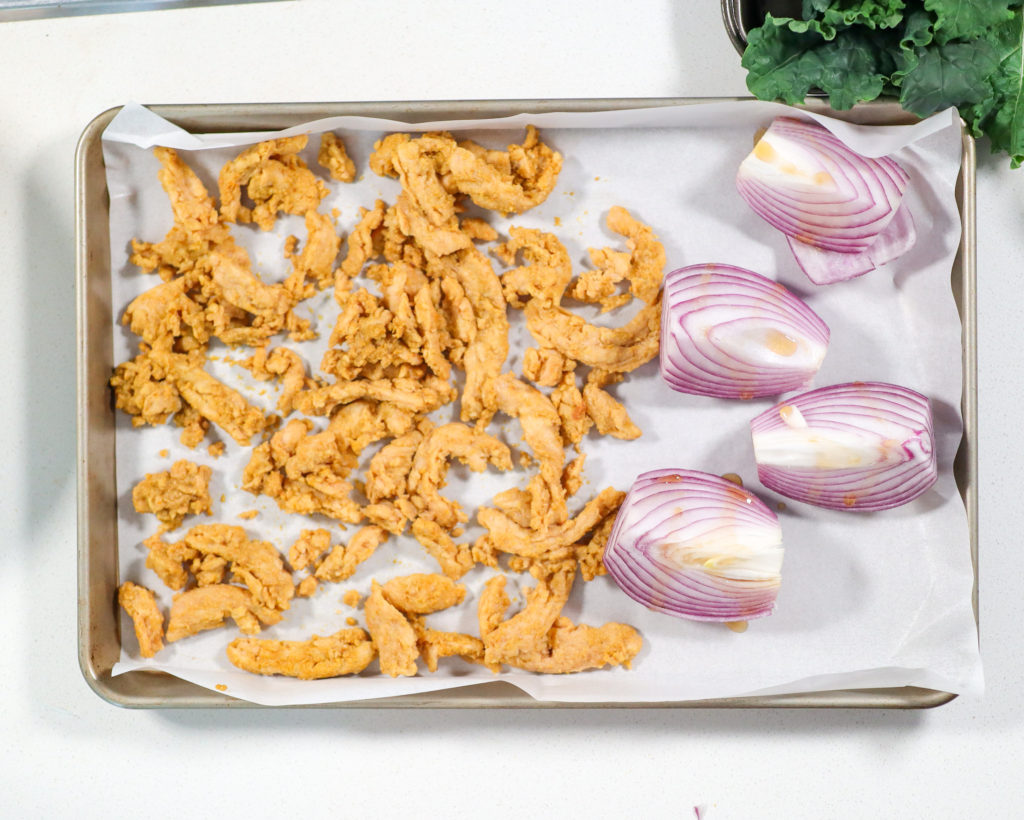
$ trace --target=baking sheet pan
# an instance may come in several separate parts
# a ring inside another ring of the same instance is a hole
[[[111,678],[110,671],[120,652],[115,598],[117,582],[114,470],[114,422],[107,382],[113,363],[111,347],[110,262],[106,186],[99,136],[116,111],[108,111],[96,118],[82,134],[76,163],[77,189],[79,348],[79,555],[80,567],[79,616],[81,666],[86,679],[99,695],[119,705],[143,707],[252,705],[162,674],[135,672]],[[604,110],[706,102],[702,100],[670,99],[644,100],[635,99],[432,103],[283,104],[224,106],[153,106],[154,111],[188,130],[203,132],[270,130],[321,117],[346,114],[414,120],[502,116],[517,112]],[[964,327],[964,407],[965,435],[958,462],[958,483],[966,502],[973,552],[976,548],[974,371],[973,144],[966,138],[958,197],[964,228],[962,244],[953,271],[953,284]],[[903,688],[635,705],[724,707],[807,706],[928,707],[951,700],[949,693]],[[450,691],[337,705],[357,706],[481,706],[564,707],[570,704],[538,702],[507,684],[497,682]],[[894,105],[882,103],[855,109],[848,118],[865,123],[892,123],[913,121]]]

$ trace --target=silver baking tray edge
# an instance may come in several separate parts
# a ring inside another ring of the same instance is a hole
[[[107,382],[114,366],[112,351],[111,252],[108,227],[109,205],[101,143],[102,133],[119,109],[113,108],[97,116],[82,132],[76,151],[77,428],[78,446],[78,636],[80,668],[87,683],[100,697],[115,705],[134,708],[259,707],[160,672],[134,671],[114,677],[110,673],[121,652],[116,595],[118,577],[113,404]],[[277,130],[306,121],[337,115],[357,115],[409,121],[500,117],[522,112],[595,111],[714,102],[723,98],[632,98],[605,99],[175,105],[153,105],[150,109],[186,130],[199,133]],[[951,693],[915,687],[831,691],[781,695],[649,703],[566,703],[535,700],[511,684],[496,681],[452,690],[324,705],[349,708],[411,707],[442,708],[875,708],[916,709],[940,706],[956,697]],[[962,407],[965,429],[954,470],[968,516],[971,554],[975,569],[974,610],[977,619],[977,389],[975,263],[975,155],[973,139],[964,131],[962,168],[956,191],[964,230],[950,281],[962,320],[964,373]],[[894,103],[877,102],[836,114],[818,100],[808,100],[807,107],[864,124],[895,124],[915,121]]]

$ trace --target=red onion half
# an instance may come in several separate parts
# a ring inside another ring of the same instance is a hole
[[[783,549],[779,521],[764,503],[740,487],[718,476],[687,470],[662,469],[643,473],[636,479],[618,513],[602,559],[608,572],[627,595],[652,610],[693,620],[726,622],[755,619],[772,613],[780,584]]]
[[[735,180],[740,194],[760,217],[785,234],[801,268],[815,284],[827,284],[859,276],[900,256],[913,246],[916,236],[913,219],[905,207],[901,207],[909,176],[895,161],[887,157],[869,158],[858,155],[824,126],[788,117],[776,118],[740,166]]]
[[[938,479],[930,403],[925,396],[904,387],[879,382],[856,382],[817,389],[785,400],[750,421],[759,479],[766,487],[795,500],[830,509],[874,511],[903,505],[925,493]]]
[[[727,265],[707,264],[681,268],[665,276],[660,351],[660,373],[668,385],[679,392],[722,398],[750,398],[775,395],[803,387],[817,372],[827,351],[830,337],[829,327],[807,305],[781,285],[751,271]]]

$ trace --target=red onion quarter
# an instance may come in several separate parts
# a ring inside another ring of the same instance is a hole
[[[804,387],[818,370],[827,351],[830,337],[829,328],[816,313],[785,287],[755,272],[727,265],[709,264],[685,267],[665,276],[661,327],[660,372],[668,385],[679,392],[723,398],[751,398],[775,395]]]
[[[902,505],[924,494],[936,482],[937,470],[931,409],[927,397],[903,387],[879,382],[857,382],[821,388],[790,398],[754,418],[751,423],[754,452],[761,483],[784,496],[820,507],[839,510],[882,510]]]
[[[660,469],[644,473],[637,477],[618,513],[602,559],[608,572],[627,595],[652,610],[692,620],[728,622],[749,620],[772,614],[780,583],[783,551],[779,521],[764,503],[740,487],[718,476],[687,470]]]
[[[761,218],[786,235],[800,268],[815,284],[827,284],[859,276],[900,256],[912,247],[917,237],[913,221],[902,200],[910,177],[891,157],[869,158],[857,154],[824,126],[788,117],[779,117],[772,123],[737,170],[736,185],[741,196]]]

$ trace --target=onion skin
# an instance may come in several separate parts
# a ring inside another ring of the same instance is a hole
[[[619,511],[602,557],[607,571],[627,595],[650,609],[689,620],[724,622],[752,620],[772,614],[781,581],[782,548],[781,529],[776,516],[763,502],[733,483],[714,475],[688,470],[661,469],[642,473],[635,481]]]
[[[776,118],[738,169],[736,183],[739,194],[761,218],[785,234],[801,268],[815,284],[828,284],[860,276],[900,256],[913,246],[917,238],[913,220],[902,202],[910,176],[891,157],[868,158],[856,153],[823,126],[789,117]]]
[[[931,409],[928,398],[908,388],[880,382],[857,382],[820,388],[791,398],[771,408],[750,421],[759,481],[766,487],[792,499],[828,509],[850,511],[878,511],[897,507],[916,499],[930,489],[938,477]]]
[[[804,387],[817,372],[828,349],[831,331],[814,311],[782,285],[752,271],[724,264],[704,264],[678,269],[666,275],[664,283],[660,351],[660,373],[667,384],[677,392],[721,398],[745,399],[776,395]]]
[[[824,285],[847,280],[863,275],[897,258],[911,249],[916,241],[916,228],[912,217],[906,207],[901,207],[887,227],[876,239],[872,246],[862,253],[854,254],[824,250],[788,237],[787,241],[799,266],[814,284]]]

